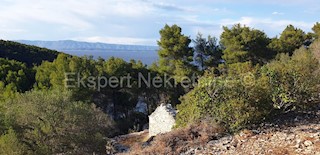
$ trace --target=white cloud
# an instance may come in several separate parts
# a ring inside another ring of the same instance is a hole
[[[284,15],[284,13],[280,12],[276,12],[276,11],[271,14],[273,15]]]
[[[25,32],[27,31],[23,29],[9,28],[1,28],[0,31],[2,33],[8,32],[12,32],[17,33]]]
[[[54,24],[59,24],[70,27],[77,28],[87,28],[91,26],[91,24],[77,17],[73,14],[63,9],[62,3],[54,3],[50,2],[38,1],[30,0],[32,1],[18,1],[8,6],[1,8],[2,12],[0,15],[0,24],[17,25],[24,28],[24,25],[31,23],[37,23],[35,22]]]
[[[109,1],[101,0],[64,0],[46,1],[32,0],[26,1],[20,0],[16,0],[4,6],[0,6],[1,11],[0,18],[0,24],[5,21],[6,22],[16,22],[14,23],[33,21],[46,22],[54,24],[60,24],[77,28],[87,28],[93,25],[89,22],[91,18],[95,18],[103,16],[116,17],[128,17],[132,18],[137,17],[142,17],[147,15],[151,12],[153,8],[148,4],[140,1],[120,0],[107,0]]]
[[[272,35],[276,35],[282,32],[283,29],[290,24],[294,25],[296,27],[300,28],[305,31],[308,32],[309,32],[314,23],[312,22],[297,21],[287,20],[275,20],[271,18],[263,18],[245,17],[241,17],[240,19],[236,20],[230,19],[226,19],[221,21],[221,25],[228,26],[230,26],[239,23],[248,26],[258,29],[263,30]]]
[[[291,24],[308,31],[313,24],[305,21],[312,21],[301,17],[293,20],[276,20],[271,18],[286,18],[291,15],[290,10],[286,10],[286,14],[277,11],[282,11],[281,8],[276,11],[271,6],[275,4],[280,5],[301,6],[306,3],[301,10],[301,16],[303,16],[303,10],[310,10],[311,5],[315,7],[320,3],[315,0],[276,0],[262,1],[246,0],[242,1],[230,0],[204,0],[200,2],[197,0],[125,0],[56,0],[52,1],[46,0],[1,0],[0,11],[0,30],[2,39],[12,39],[16,40],[21,39],[48,40],[71,39],[81,39],[84,41],[96,41],[116,43],[135,44],[150,44],[154,45],[159,37],[158,31],[166,24],[177,24],[182,27],[184,34],[194,37],[198,31],[205,35],[209,34],[218,36],[222,31],[221,26],[228,26],[239,23],[263,30],[273,35],[280,33],[286,25]],[[254,5],[267,5],[269,13],[264,15],[258,14],[251,17],[246,17],[250,10],[239,9],[247,3]]]
[[[243,3],[252,4],[270,4],[283,5],[290,6],[294,5],[309,4],[317,3],[319,1],[317,0],[259,0],[261,1],[253,0],[240,0],[242,1],[236,0],[202,0],[201,2],[218,3],[227,3],[238,4],[240,3],[245,4]],[[186,0],[184,1],[195,2],[199,2],[199,0]],[[184,0],[180,0],[182,1]]]
[[[33,38],[36,39],[49,39],[59,35],[60,35],[61,39],[76,37],[80,35],[98,35],[98,33],[104,33],[105,36],[111,34],[116,30],[117,30],[119,37],[127,37],[128,34],[132,36],[132,23],[136,20],[140,20],[147,19],[153,16],[153,12],[156,8],[150,4],[142,1],[122,0],[57,0],[53,1],[41,0],[31,0],[27,1],[21,0],[14,0],[12,1],[6,1],[0,5],[1,14],[0,15],[0,32],[4,32],[6,33],[1,35],[4,36],[8,39],[30,39],[33,37],[37,37],[41,36],[44,38]],[[30,34],[20,34],[21,37],[17,38],[18,32],[12,30],[29,31]],[[3,27],[5,26],[10,27],[10,29]]]

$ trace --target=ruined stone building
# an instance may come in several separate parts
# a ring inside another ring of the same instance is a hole
[[[171,104],[166,104],[168,105],[162,104],[160,106],[156,108],[156,109],[149,117],[149,137],[154,136],[161,133],[165,133],[171,131],[175,123],[176,110],[172,108]]]

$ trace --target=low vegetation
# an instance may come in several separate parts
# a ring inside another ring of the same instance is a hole
[[[186,152],[189,148],[205,144],[210,140],[219,138],[223,135],[224,129],[213,123],[210,121],[204,120],[201,122],[195,123],[186,127],[187,128],[179,129],[175,130],[175,131],[158,136],[149,144],[145,144],[145,146],[142,146],[138,143],[131,147],[130,155],[151,154],[178,154],[182,152]]]

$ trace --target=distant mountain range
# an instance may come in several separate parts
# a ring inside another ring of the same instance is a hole
[[[133,45],[110,44],[106,43],[102,43],[96,42],[98,43],[84,42],[70,40],[50,41],[41,41],[21,40],[15,40],[18,42],[25,44],[32,45],[40,47],[44,47],[50,49],[59,50],[63,51],[64,50],[115,50],[138,51],[151,51],[158,50],[158,47],[156,46]]]
[[[159,48],[158,46],[131,45],[112,44],[102,43],[98,43],[82,42],[70,40],[52,41],[41,41],[21,40],[17,40],[15,41],[24,44],[37,46],[59,51],[67,53],[73,55],[82,56],[87,55],[87,56],[91,55],[95,58],[100,57],[107,59],[111,57],[118,57],[128,61],[131,59],[140,60],[145,64],[149,65],[158,60],[158,56],[157,52]]]

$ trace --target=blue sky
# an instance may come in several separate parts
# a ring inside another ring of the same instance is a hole
[[[194,0],[0,0],[0,39],[17,40],[21,39],[30,40],[64,40],[69,39],[82,41],[130,44],[156,45],[159,38],[159,30],[166,24],[176,24],[182,27],[184,34],[193,38],[199,31],[205,35],[212,35],[218,37],[222,31],[222,26],[230,26],[234,24],[239,23],[258,29],[265,31],[271,38],[280,34],[287,24],[291,24],[307,32],[311,31],[311,27],[319,20],[320,10],[320,0],[264,0]]]

